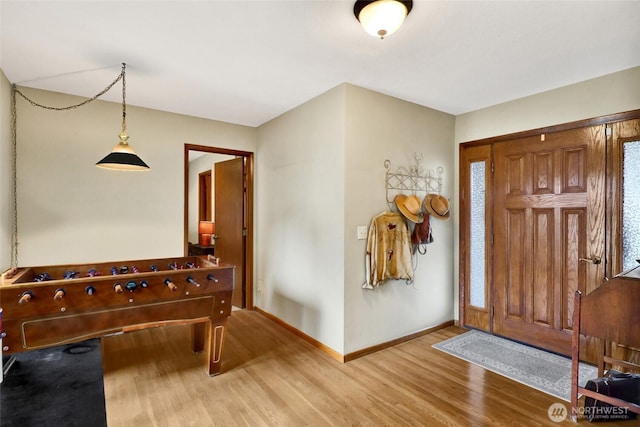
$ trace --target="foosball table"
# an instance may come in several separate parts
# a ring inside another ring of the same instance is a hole
[[[226,322],[231,313],[231,306],[235,266],[219,264],[214,257],[193,257],[138,260],[87,264],[13,268],[3,273],[0,285],[0,331],[2,335],[2,351],[8,354],[69,343],[116,333],[174,324],[191,324],[193,352],[206,350],[207,358],[206,372],[210,375],[220,374]]]

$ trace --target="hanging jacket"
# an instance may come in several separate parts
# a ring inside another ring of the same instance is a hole
[[[366,280],[362,288],[371,289],[383,282],[390,279],[402,279],[412,282],[414,274],[412,260],[410,237],[406,220],[400,213],[392,212],[383,212],[372,219],[368,234],[367,247],[365,259]]]

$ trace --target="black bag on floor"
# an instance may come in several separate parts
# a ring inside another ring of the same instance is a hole
[[[611,397],[615,397],[636,404],[640,404],[640,374],[621,373],[614,371],[610,371],[609,376],[588,381],[585,386],[586,390],[594,391]],[[617,407],[590,397],[585,397],[584,406],[584,417],[588,422],[605,421],[615,421],[633,419],[637,417],[636,413],[632,412],[626,408]]]

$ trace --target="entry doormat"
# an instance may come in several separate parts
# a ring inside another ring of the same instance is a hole
[[[96,338],[79,343],[65,345],[13,354],[15,361],[8,370],[0,387],[0,426],[5,427],[95,427],[106,426],[106,413],[104,396],[103,372],[100,339]]]
[[[432,346],[437,349],[538,390],[569,402],[571,393],[571,359],[476,330],[472,330]],[[597,368],[580,362],[579,373],[579,385],[584,386],[588,380],[597,377]]]

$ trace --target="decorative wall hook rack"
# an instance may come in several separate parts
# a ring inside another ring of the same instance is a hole
[[[422,192],[421,196],[431,193],[435,193],[440,194],[442,190],[442,178],[444,171],[443,167],[438,167],[435,171],[432,169],[424,169],[421,165],[423,158],[422,154],[414,153],[415,164],[408,167],[402,166],[398,167],[394,170],[391,169],[391,164],[390,160],[385,160],[384,165],[386,170],[385,181],[386,201],[392,207],[396,195],[402,193],[409,193],[416,194]]]

